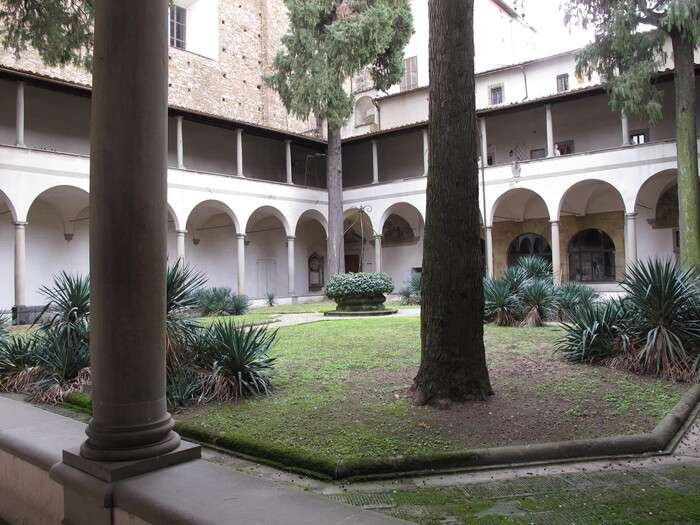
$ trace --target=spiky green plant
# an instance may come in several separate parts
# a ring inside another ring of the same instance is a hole
[[[189,366],[183,365],[174,367],[168,369],[166,385],[166,397],[169,409],[175,409],[193,404],[198,400],[202,392],[202,380],[199,374]]]
[[[572,310],[568,321],[562,324],[565,334],[556,342],[556,350],[569,360],[575,362],[592,362],[614,356],[623,350],[627,345],[627,328],[629,316],[624,304],[616,300],[611,300],[603,303],[584,303],[578,308]]]
[[[250,308],[250,300],[248,296],[244,294],[234,294],[231,298],[231,302],[229,308],[227,309],[227,313],[234,316],[246,314]]]
[[[592,305],[599,297],[593,288],[573,281],[570,281],[563,284],[556,290],[557,298],[558,316],[561,321],[569,320],[573,311],[577,308],[584,305]]]
[[[36,373],[37,357],[34,338],[26,336],[17,335],[13,337],[9,337],[0,341],[0,391],[13,392],[23,392],[34,381]]]
[[[512,292],[511,283],[503,279],[495,279],[485,278],[484,283],[485,309],[485,315],[486,319],[492,321],[499,326],[515,326],[519,321],[522,315],[523,305],[518,295]]]
[[[524,286],[528,281],[529,277],[526,271],[521,266],[511,266],[504,271],[499,278],[507,284],[512,294],[519,294]]]
[[[234,294],[230,288],[222,287],[203,288],[197,295],[197,304],[200,309],[202,314],[206,316],[214,316],[225,315],[231,307],[232,298]]]
[[[269,291],[267,292],[266,293],[266,298],[267,306],[271,307],[275,306],[275,297],[276,297],[274,292]]]
[[[11,323],[9,316],[4,314],[0,313],[0,342],[6,340],[9,336],[9,331]]]
[[[71,323],[57,323],[44,326],[36,335],[36,366],[35,381],[25,390],[30,399],[34,401],[57,403],[62,401],[64,395],[71,392],[80,392],[90,384],[90,376],[89,323],[86,317]]]
[[[552,264],[544,258],[534,255],[521,257],[518,261],[518,267],[522,268],[530,279],[552,279]]]
[[[79,274],[70,274],[63,271],[53,278],[53,286],[42,286],[39,291],[47,300],[47,304],[40,317],[41,319],[45,313],[49,317],[43,324],[47,326],[53,326],[59,324],[68,325],[88,318],[90,310],[90,278]]]
[[[399,296],[400,294],[402,304],[409,305],[421,305],[421,297],[422,275],[414,271],[404,286],[399,291]]]
[[[199,360],[200,368],[207,371],[203,383],[203,391],[202,398],[208,401],[214,400],[223,401],[241,398],[248,395],[268,394],[272,387],[269,374],[275,363],[275,358],[269,356],[269,352],[277,337],[277,331],[271,331],[265,328],[238,324],[231,321],[219,321],[212,324],[202,338],[198,350],[200,354]]]
[[[639,261],[631,267],[621,285],[627,295],[625,300],[632,312],[630,327],[630,337],[634,347],[639,349],[639,359],[644,369],[648,372],[680,379],[689,377],[696,352],[700,352],[700,287],[700,281],[696,272],[692,268],[684,270],[676,261],[655,259],[646,261]]]
[[[190,311],[198,305],[199,294],[206,281],[206,276],[186,264],[179,258],[176,263],[168,267],[166,278],[166,323],[167,345],[169,350],[189,346],[196,337],[200,326],[190,315]]]
[[[524,315],[520,326],[531,327],[540,327],[544,325],[544,321],[556,310],[556,296],[555,289],[551,281],[544,279],[529,279],[522,287],[519,294],[523,305]]]

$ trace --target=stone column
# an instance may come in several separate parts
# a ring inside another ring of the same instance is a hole
[[[551,104],[545,104],[546,114],[546,129],[547,151],[547,157],[554,157],[555,155],[554,133],[553,126],[552,108]]]
[[[186,230],[176,230],[177,250],[177,259],[184,261],[185,259],[185,248]]]
[[[236,150],[237,172],[238,177],[244,177],[243,164],[243,129],[236,129]]]
[[[245,248],[246,234],[236,234],[237,244],[237,270],[238,290],[238,294],[245,294]]]
[[[372,174],[373,178],[372,183],[377,185],[379,182],[379,176],[378,153],[378,148],[376,139],[371,141],[372,153]]]
[[[481,156],[482,167],[488,167],[488,147],[487,136],[486,119],[482,117],[479,121],[480,134]]]
[[[24,306],[26,303],[26,228],[27,222],[15,222],[15,229],[14,265],[14,297],[15,307]]]
[[[621,122],[622,142],[622,146],[626,146],[630,144],[629,121],[627,116],[624,110],[621,114]]]
[[[377,272],[382,272],[382,235],[374,235],[374,248],[375,270]]]
[[[183,128],[183,116],[177,116],[176,119],[177,126],[176,131],[177,153],[177,165],[178,169],[184,169],[184,151]]]
[[[427,128],[422,130],[423,150],[423,158],[424,176],[427,176],[429,168],[429,141],[428,132]]]
[[[552,257],[553,279],[555,285],[559,286],[561,283],[561,263],[560,242],[559,221],[550,221],[551,231],[551,245]]]
[[[637,213],[625,213],[626,227],[625,261],[628,268],[634,265],[637,259],[636,219]]]
[[[288,290],[290,297],[294,297],[296,295],[295,288],[295,236],[287,236],[288,280]]]
[[[166,407],[165,332],[166,310],[167,200],[168,39],[168,2],[114,1],[100,0],[95,3],[95,34],[91,120],[90,207],[91,330],[90,334],[93,413],[80,454],[89,460],[114,462],[140,460],[165,455],[178,447],[181,438],[173,431],[174,423]]]
[[[485,253],[487,276],[490,278],[494,278],[493,249],[492,227],[488,225],[485,229]]]
[[[285,145],[286,167],[286,180],[287,184],[293,184],[293,176],[292,161],[291,140],[285,140]]]
[[[25,82],[21,81],[17,81],[16,104],[16,146],[25,146],[25,99],[24,95],[25,89]]]

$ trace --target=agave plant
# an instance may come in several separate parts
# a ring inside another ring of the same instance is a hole
[[[203,381],[203,391],[202,398],[207,401],[215,400],[223,401],[241,398],[248,395],[268,394],[272,389],[269,374],[275,363],[275,358],[269,357],[269,352],[277,337],[277,332],[261,327],[250,326],[229,321],[219,321],[212,324],[202,338],[200,346],[200,368],[207,371]]]
[[[571,281],[563,284],[557,291],[557,297],[558,315],[560,320],[565,321],[571,319],[572,313],[575,309],[584,305],[591,305],[598,299],[598,295],[591,287]]]
[[[0,313],[0,343],[8,338],[9,338],[9,330],[11,322],[8,316]]]
[[[521,326],[528,327],[539,327],[543,326],[546,319],[556,309],[556,296],[555,289],[551,281],[543,279],[530,279],[522,287],[520,293],[520,297],[523,304],[524,314]]]
[[[518,267],[522,268],[530,279],[552,279],[552,264],[542,257],[531,255],[522,257],[518,260]]]
[[[572,310],[568,321],[562,324],[565,334],[556,342],[556,350],[564,355],[568,360],[576,362],[591,362],[615,355],[628,346],[627,329],[629,318],[629,313],[622,302],[615,300],[611,300],[603,303],[584,303],[578,308]]]
[[[504,271],[499,278],[507,284],[512,294],[519,294],[524,286],[529,281],[529,277],[526,271],[521,266],[511,266]]]
[[[275,297],[276,297],[274,292],[269,291],[267,292],[266,293],[266,298],[267,306],[271,307],[275,306]]]
[[[243,315],[249,311],[250,307],[250,300],[248,296],[243,294],[234,294],[231,298],[231,302],[229,307],[226,312],[231,315]]]
[[[167,345],[169,350],[179,347],[189,346],[196,337],[201,326],[189,315],[189,310],[198,305],[198,297],[206,281],[206,276],[179,260],[173,265],[168,267],[166,278],[166,323]]]
[[[225,315],[231,306],[233,293],[230,288],[222,287],[203,288],[197,295],[197,304],[200,309],[202,314],[206,316],[212,316]]]
[[[0,341],[0,391],[13,392],[22,392],[26,390],[31,383],[35,380],[36,374],[37,357],[34,338],[19,335],[14,337],[9,337]]]
[[[513,293],[511,289],[511,283],[503,279],[495,279],[485,278],[484,283],[485,309],[485,315],[488,320],[492,320],[497,326],[513,326],[517,324],[522,314],[523,306],[518,295]]]
[[[89,316],[90,308],[90,278],[79,274],[70,274],[64,271],[54,277],[53,286],[42,286],[39,291],[47,300],[47,304],[39,318],[43,317],[46,312],[50,315],[49,320],[44,323],[45,325],[68,324],[75,323]]]
[[[634,347],[639,349],[638,357],[644,369],[648,372],[680,379],[688,379],[692,374],[692,368],[695,355],[700,349],[700,281],[694,269],[683,270],[677,262],[669,260],[650,260],[638,262],[629,269],[626,277],[621,285],[627,294],[626,301],[632,312],[630,327],[630,336]]]
[[[60,402],[67,393],[83,391],[90,383],[90,373],[89,324],[87,319],[81,319],[72,323],[59,323],[45,326],[36,334],[36,367],[32,384],[25,390],[31,400],[36,401],[54,403]]]
[[[202,381],[200,375],[190,367],[181,364],[178,366],[168,367],[166,386],[166,397],[169,409],[176,409],[180,407],[184,407],[196,402],[202,393]]]

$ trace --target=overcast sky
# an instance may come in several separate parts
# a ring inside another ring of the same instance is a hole
[[[582,47],[592,39],[591,35],[579,28],[570,28],[564,25],[564,13],[561,7],[562,2],[558,0],[523,0],[526,21],[538,31],[540,47],[537,54],[543,56]]]

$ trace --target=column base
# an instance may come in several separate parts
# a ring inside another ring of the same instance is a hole
[[[110,483],[189,461],[201,458],[201,446],[187,442],[180,442],[179,446],[172,451],[146,458],[121,461],[97,461],[83,456],[86,444],[81,449],[63,450],[63,463],[105,482]],[[173,432],[172,434],[179,440],[179,436]]]

